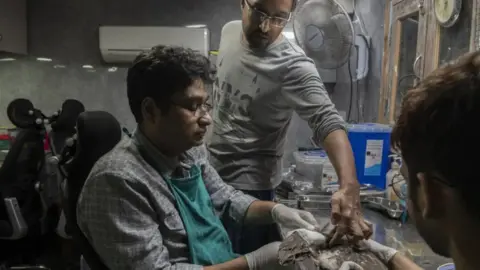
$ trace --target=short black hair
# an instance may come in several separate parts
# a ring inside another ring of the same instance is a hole
[[[291,11],[293,12],[295,9],[297,5],[297,1],[299,0],[292,0],[292,4]],[[243,8],[245,4],[245,1],[248,1],[246,0],[242,0],[241,5]]]
[[[177,46],[167,46],[159,45],[138,55],[129,69],[127,75],[127,94],[130,108],[134,116],[137,123],[141,123],[143,120],[141,105],[144,99],[149,97],[153,99],[162,111],[167,111],[171,104],[170,100],[173,94],[180,91],[185,91],[195,80],[199,79],[203,80],[205,84],[212,84],[214,71],[208,58],[200,53],[191,49]]]
[[[480,184],[477,180],[478,176],[477,167],[480,163],[480,142],[475,130],[476,123],[480,117],[480,51],[465,54],[457,60],[438,69],[422,80],[418,86],[408,91],[403,100],[400,115],[392,132],[391,141],[393,148],[400,151],[407,165],[412,184],[417,186],[415,176],[419,171],[431,176],[440,175],[444,183],[458,190],[461,194],[466,208],[476,217],[480,219],[480,197],[478,191]]]

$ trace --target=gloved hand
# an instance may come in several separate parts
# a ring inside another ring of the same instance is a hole
[[[312,231],[307,229],[298,229],[288,232],[285,238],[288,238],[291,234],[296,233],[303,239],[311,246],[320,247],[322,247],[326,245],[327,238],[322,234],[316,231]]]
[[[374,253],[386,266],[389,262],[394,256],[398,251],[392,248],[383,245],[377,242],[370,239],[364,242],[367,249],[368,249],[373,253]]]
[[[277,223],[285,227],[290,228],[304,228],[313,231],[317,226],[318,228],[318,223],[314,217],[311,213],[306,211],[290,208],[282,204],[278,204],[273,207],[271,211],[272,219]]]
[[[245,255],[248,266],[250,270],[274,269],[278,269],[287,270],[294,269],[294,265],[284,266],[280,266],[278,258],[278,253],[280,242],[273,242],[262,247],[252,252]]]
[[[365,270],[362,267],[354,262],[350,261],[344,261],[339,269],[340,270]]]

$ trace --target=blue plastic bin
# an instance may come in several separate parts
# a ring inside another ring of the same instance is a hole
[[[386,174],[390,166],[388,156],[390,152],[390,137],[392,128],[387,125],[372,123],[366,123],[362,124],[352,124],[348,126],[348,136],[353,150],[358,180],[360,184],[370,184],[382,189],[386,189]]]

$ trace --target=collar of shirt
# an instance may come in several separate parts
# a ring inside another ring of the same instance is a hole
[[[160,152],[150,140],[145,136],[141,130],[137,127],[134,132],[132,139],[135,144],[141,149],[142,149],[141,153],[147,161],[151,161],[151,165],[163,175],[171,176],[179,167],[188,171],[193,163],[194,162],[191,157],[187,152],[178,157],[169,157]]]

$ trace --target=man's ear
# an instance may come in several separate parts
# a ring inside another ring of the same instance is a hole
[[[141,104],[141,109],[143,117],[143,119],[147,120],[152,122],[155,121],[157,107],[155,101],[151,98],[148,97],[144,99]]]
[[[438,219],[443,217],[446,211],[445,204],[446,199],[444,189],[445,187],[439,182],[434,179],[428,179],[428,176],[424,173],[417,173],[417,177],[419,184],[417,195],[419,197],[417,198],[422,217],[425,219]]]

